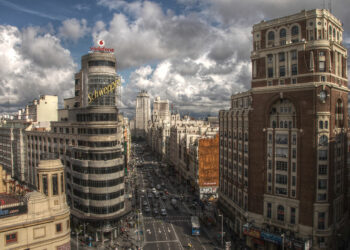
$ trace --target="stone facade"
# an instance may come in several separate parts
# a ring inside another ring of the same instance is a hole
[[[342,43],[342,23],[326,10],[310,10],[273,20],[262,22],[253,26],[252,79],[252,88],[247,92],[232,96],[230,110],[220,112],[220,202],[230,227],[242,236],[243,231],[247,238],[247,244],[256,248],[258,243],[268,249],[275,249],[284,242],[286,247],[298,247],[302,248],[312,242],[312,249],[335,249],[337,244],[337,235],[341,234],[348,216],[348,205],[346,201],[348,181],[346,177],[347,145],[346,132],[348,128],[347,115],[348,91],[346,65],[347,52]]]
[[[5,173],[0,166],[0,198],[1,202],[0,209],[0,249],[59,249],[63,250],[70,249],[70,215],[69,208],[66,202],[64,179],[64,170],[60,160],[46,160],[40,162],[38,170],[39,178],[39,191],[23,190],[19,193],[15,189],[11,189]]]

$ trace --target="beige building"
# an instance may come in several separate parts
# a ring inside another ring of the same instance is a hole
[[[143,90],[138,94],[136,101],[136,109],[135,126],[135,130],[134,135],[137,137],[145,137],[148,131],[148,123],[151,119],[150,98],[147,92],[148,91]]]
[[[14,181],[5,172],[0,165],[0,249],[32,249],[37,250],[45,249],[66,250],[70,249],[70,218],[69,208],[66,201],[64,182],[64,170],[60,160],[44,160],[39,163],[38,171],[39,183],[38,181],[39,191],[19,190],[13,187]]]

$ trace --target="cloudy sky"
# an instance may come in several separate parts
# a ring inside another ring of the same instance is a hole
[[[329,0],[219,0],[177,0],[132,1],[120,0],[38,0],[34,1],[22,0],[0,0],[0,114],[8,111],[12,112],[24,107],[27,103],[42,94],[58,94],[61,104],[63,99],[73,95],[74,75],[80,68],[80,59],[99,38],[105,40],[106,47],[114,48],[118,63],[118,72],[123,78],[121,110],[129,115],[133,114],[137,92],[142,89],[147,89],[152,98],[159,96],[163,99],[169,99],[180,112],[195,115],[216,115],[218,110],[229,106],[229,97],[233,93],[250,89],[251,69],[250,58],[252,25],[259,22],[295,13],[307,9],[328,7]],[[350,49],[350,0],[332,0],[332,11],[344,24],[344,35],[345,45]]]

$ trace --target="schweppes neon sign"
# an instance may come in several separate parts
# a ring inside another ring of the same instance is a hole
[[[97,99],[102,96],[107,95],[114,92],[116,88],[117,88],[119,83],[119,79],[118,79],[113,82],[102,88],[98,89],[96,89],[92,92],[88,94],[88,104],[90,104]]]

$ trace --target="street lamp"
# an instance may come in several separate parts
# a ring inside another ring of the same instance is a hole
[[[223,214],[220,214],[217,216],[221,217],[221,246],[223,246]]]
[[[83,231],[82,226],[83,225],[78,225],[80,226],[75,228],[76,236],[77,240],[76,238],[77,244],[77,250],[79,249],[79,242],[78,235]]]
[[[281,234],[282,240],[282,250],[284,250],[284,241],[285,235],[283,234],[285,233]]]

